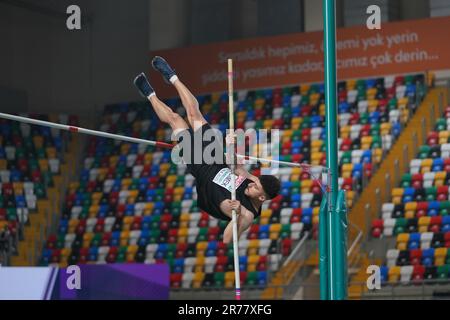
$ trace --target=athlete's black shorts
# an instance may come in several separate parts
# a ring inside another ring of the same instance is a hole
[[[209,178],[212,173],[217,171],[218,167],[227,167],[224,152],[222,135],[219,130],[213,128],[207,123],[195,131],[191,128],[182,131],[176,134],[179,145],[177,146],[182,147],[180,154],[182,156],[183,162],[187,165],[188,173],[190,173],[200,182]],[[189,139],[189,143],[185,143],[185,139]],[[184,149],[189,146],[190,150]]]

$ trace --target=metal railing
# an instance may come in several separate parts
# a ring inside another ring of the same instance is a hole
[[[425,279],[419,280],[409,279],[406,281],[398,280],[397,282],[393,283],[386,282],[381,284],[381,289],[375,289],[369,290],[366,282],[352,282],[351,285],[359,287],[361,293],[362,291],[361,299],[428,299],[433,298],[433,294],[442,290],[447,293],[447,299],[450,299],[450,280],[446,279]]]
[[[308,238],[309,236],[309,232],[305,232],[303,237],[302,237],[298,243],[287,258],[286,258],[282,264],[281,268],[282,268],[286,267],[288,263],[292,261],[296,258],[298,253],[299,253],[301,248],[303,247],[305,242]]]
[[[350,246],[347,251],[347,257],[350,257],[353,252],[355,248],[363,242],[363,231],[355,224],[351,222],[350,221],[349,226],[350,226],[357,230],[357,235]]]

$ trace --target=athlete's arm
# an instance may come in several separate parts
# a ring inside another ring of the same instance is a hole
[[[254,218],[254,214],[250,211],[245,208],[246,207],[241,206],[240,212],[241,213],[237,215],[237,223],[238,239],[244,231],[248,229],[252,223]],[[233,223],[234,222],[230,221],[224,231],[223,238],[223,242],[226,244],[231,243],[233,240]]]

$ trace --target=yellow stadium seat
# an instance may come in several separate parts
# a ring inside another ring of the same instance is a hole
[[[319,161],[323,158],[324,154],[323,152],[312,152],[311,155],[311,159],[314,163],[314,161]]]
[[[110,167],[115,167],[117,165],[119,158],[118,156],[111,156],[109,159]]]
[[[7,160],[3,159],[0,159],[0,170],[6,170],[7,168]]]
[[[301,117],[293,117],[291,120],[291,124],[292,126],[296,125],[300,126],[303,121],[303,118]]]
[[[89,208],[89,215],[93,214],[96,215],[97,215],[98,211],[99,213],[100,206],[96,205],[91,205]]]
[[[392,196],[394,197],[399,196],[403,196],[404,190],[403,188],[394,188],[392,191]]]
[[[178,237],[187,237],[188,235],[188,230],[190,230],[186,227],[180,227],[178,230]]]
[[[320,152],[320,150],[322,147],[324,142],[322,141],[324,140],[314,140],[312,141],[311,142],[311,152]]]
[[[319,113],[321,116],[325,116],[325,104],[321,104],[319,107]]]
[[[188,222],[190,221],[190,217],[191,217],[189,213],[187,212],[183,212],[180,216],[180,222]]]
[[[153,202],[146,202],[144,206],[144,209],[149,210],[153,210],[154,204]]]
[[[60,252],[61,257],[68,257],[70,255],[71,251],[71,249],[69,248],[65,248],[61,249],[61,254]]]
[[[441,172],[436,172],[434,178],[434,180],[444,180],[446,177],[446,172],[444,171],[439,171]]]
[[[273,120],[271,119],[267,119],[266,121],[265,119],[263,124],[265,129],[271,129],[273,125]]]
[[[270,217],[272,214],[272,209],[263,209],[265,210],[261,210],[261,217]]]
[[[101,192],[96,192],[92,193],[92,200],[101,200],[101,199],[103,195],[103,193]]]
[[[39,163],[40,170],[43,171],[49,171],[49,168],[48,159],[39,159],[38,163]]]
[[[90,247],[90,244],[92,239],[94,235],[92,232],[86,232],[85,234],[84,232],[83,239],[83,247],[86,248]]]
[[[196,263],[194,267],[194,273],[197,272],[203,272],[204,270],[205,260],[204,251],[200,252],[197,252],[197,258]]]
[[[307,95],[310,88],[310,85],[308,84],[304,84],[306,85],[301,85],[300,88],[300,92],[302,96]]]
[[[144,158],[144,164],[147,165],[151,164],[152,163],[153,155],[152,153],[145,153]]]
[[[318,216],[320,211],[320,207],[314,207],[313,210],[313,216]]]
[[[407,233],[401,233],[397,235],[397,249],[400,250],[405,250],[407,249],[407,245],[409,238],[409,234]]]
[[[434,264],[437,266],[441,266],[445,264],[445,259],[447,255],[448,248],[436,248],[435,251],[435,260]]]
[[[341,138],[345,139],[350,137],[351,127],[349,126],[342,126],[340,129],[340,134]]]
[[[46,151],[47,158],[52,159],[56,158],[57,156],[56,148],[52,147],[48,147],[47,146]]]
[[[281,229],[281,224],[278,223],[270,225],[269,230],[269,236],[271,240],[277,240],[279,236],[279,233]]]
[[[138,246],[136,245],[129,245],[127,248],[126,258],[127,262],[131,262],[131,263],[135,261],[135,256],[138,249]]]
[[[235,275],[233,271],[228,271],[226,272],[225,273],[225,279],[224,284],[225,288],[234,288],[235,282]]]
[[[389,134],[392,126],[390,122],[385,122],[387,123],[382,123],[380,127],[380,134],[383,135]]]
[[[421,166],[424,167],[431,167],[433,162],[433,159],[426,158],[428,159],[423,159],[421,163]]]
[[[202,283],[204,279],[205,275],[203,272],[196,272],[195,271],[194,276],[192,283],[192,287],[195,288],[200,288],[202,287]]]
[[[196,249],[199,250],[206,250],[208,245],[208,242],[206,241],[200,241],[202,242],[198,242],[196,246]]]
[[[352,207],[355,193],[353,192],[355,191],[350,190],[349,191],[348,190],[346,194],[347,196],[347,205],[350,209]]]
[[[418,219],[418,231],[419,233],[423,233],[428,231],[428,227],[430,223],[431,219],[431,217],[427,216],[423,216]]]
[[[407,219],[411,219],[415,218],[415,211],[405,211],[404,217]]]
[[[361,138],[361,143],[364,144],[371,144],[373,139],[373,137],[371,136],[365,136]]]
[[[23,182],[13,182],[13,187],[15,195],[23,194]]]
[[[301,181],[301,193],[309,193],[313,184],[313,181],[309,179],[306,179]]]
[[[176,182],[176,181],[178,177],[177,175],[168,175],[166,179],[166,182]]]
[[[249,241],[248,249],[247,254],[248,255],[252,255],[257,254],[259,247],[259,243],[260,243],[259,239],[253,239]]]
[[[310,98],[310,103],[313,105],[317,104],[318,101],[320,97],[320,94],[318,93],[314,93],[309,96]]]
[[[39,149],[43,147],[43,141],[44,141],[42,136],[34,136],[33,139],[33,141],[35,148]]]
[[[171,165],[170,163],[161,163],[160,166],[160,170],[169,170]]]
[[[130,190],[129,193],[129,197],[136,198],[139,194],[139,190]]]
[[[417,202],[407,202],[405,205],[405,210],[409,210],[416,211],[417,207]]]
[[[260,224],[264,225],[269,223],[271,215],[272,215],[272,210],[270,209],[266,209],[261,211],[260,222]]]
[[[183,195],[185,190],[184,187],[176,187],[174,190],[174,195]]]
[[[444,139],[444,142],[442,143],[447,143],[447,141],[450,135],[450,132],[446,130],[442,131],[441,131],[438,133],[439,139]]]
[[[409,99],[408,97],[404,97],[397,100],[398,105],[407,105],[409,103]]]
[[[342,164],[342,177],[345,178],[350,178],[352,175],[353,165],[352,163]]]
[[[375,157],[375,161],[378,163],[380,163],[382,159],[383,153],[383,152],[382,148],[376,148],[372,150],[374,151],[373,152]]]
[[[347,90],[351,90],[355,89],[356,84],[356,80],[354,79],[349,80],[345,81],[347,82]]]
[[[313,225],[317,225],[319,222],[319,215],[313,215],[312,221]]]
[[[139,247],[136,245],[129,245],[127,248],[127,253],[130,253],[135,254],[137,251]]]
[[[391,283],[395,283],[399,280],[400,274],[400,267],[398,266],[392,266],[394,267],[390,267],[388,272],[389,282]]]
[[[259,255],[252,254],[254,255],[248,255],[247,266],[247,270],[248,272],[252,272],[256,271],[256,266],[260,258]]]
[[[368,97],[367,95],[368,101],[368,112],[372,112],[376,111],[379,103],[378,104],[378,100],[374,99],[377,90],[376,88],[375,88],[368,89],[368,92],[371,91],[371,94],[368,93]]]
[[[120,245],[122,246],[126,246],[128,245],[129,235],[129,231],[127,230],[125,230],[120,233]]]
[[[134,220],[134,216],[125,216],[123,219],[123,224],[128,224],[128,225],[132,224]]]
[[[122,179],[122,188],[126,190],[130,188],[129,187],[132,183],[132,179],[128,178],[124,178],[126,179]]]
[[[405,218],[410,219],[415,217],[416,210],[417,206],[417,202],[409,202],[405,204]]]

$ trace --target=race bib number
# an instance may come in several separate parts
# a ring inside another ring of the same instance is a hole
[[[222,187],[226,189],[230,192],[231,192],[231,170],[228,168],[222,168],[216,175],[213,180],[213,182]],[[235,176],[235,189],[237,189],[242,183],[242,182],[246,179],[242,176],[233,175]]]

